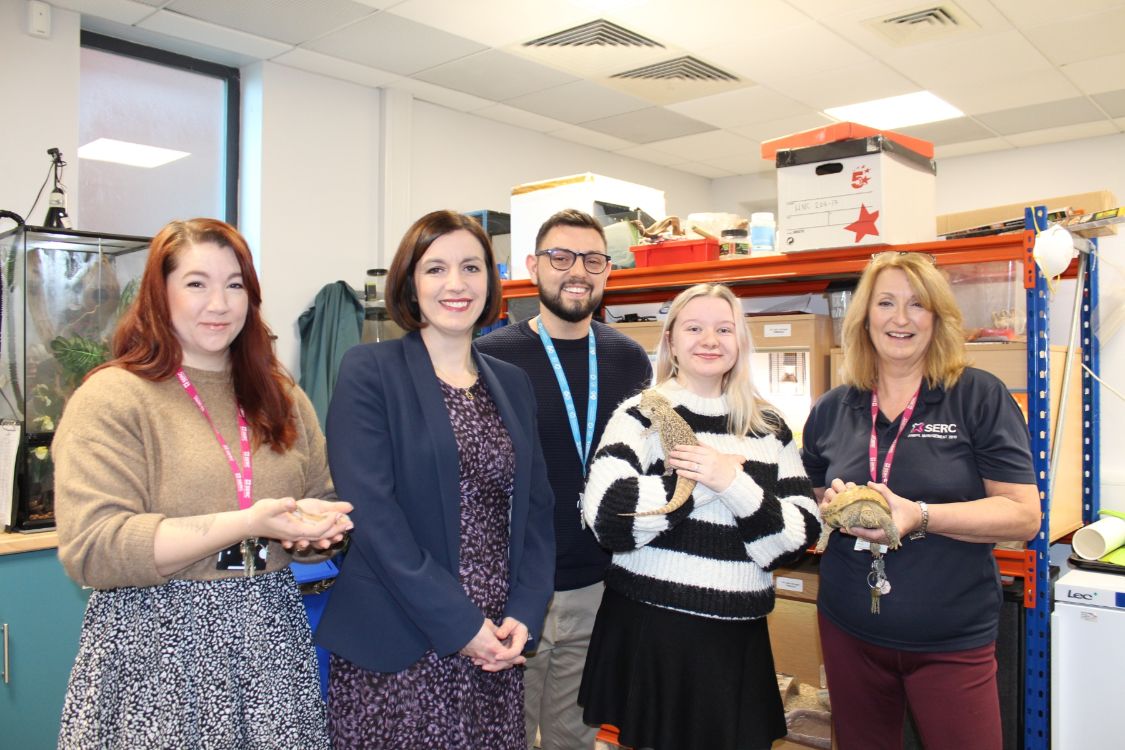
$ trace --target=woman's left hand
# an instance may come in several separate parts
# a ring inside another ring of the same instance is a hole
[[[719,495],[731,486],[742,467],[744,459],[738,455],[722,453],[707,445],[677,445],[669,454],[667,464],[677,470],[677,474],[696,481]]]
[[[486,659],[475,656],[471,657],[473,664],[488,672],[497,672],[526,663],[526,658],[522,654],[529,637],[528,629],[524,624],[511,617],[506,617],[499,626],[495,628],[493,634],[503,647],[501,651],[494,654],[491,659]]]
[[[353,526],[351,521],[346,514],[353,510],[352,504],[346,502],[325,500],[314,498],[304,498],[296,501],[297,508],[289,514],[294,520],[308,527],[310,534],[292,539],[280,539],[283,548],[296,552],[305,552],[311,550],[325,550],[342,543]],[[335,516],[334,523],[322,534],[315,534],[330,516]]]

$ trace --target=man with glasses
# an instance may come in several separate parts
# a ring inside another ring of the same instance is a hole
[[[597,730],[583,724],[577,697],[593,622],[603,593],[603,580],[610,558],[583,525],[579,508],[588,462],[600,440],[604,426],[619,403],[650,384],[653,369],[641,345],[612,328],[594,320],[611,270],[604,232],[597,220],[582,211],[567,209],[552,215],[538,230],[535,253],[526,259],[530,277],[538,289],[540,315],[495,331],[475,342],[480,351],[524,368],[536,389],[540,438],[556,500],[555,511],[556,562],[555,591],[538,644],[531,644],[525,671],[525,714],[528,746],[533,747],[538,729],[543,750],[592,750]]]

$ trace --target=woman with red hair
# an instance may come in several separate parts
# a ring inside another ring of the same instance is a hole
[[[269,329],[260,317],[261,292],[246,242],[232,226],[210,219],[171,222],[153,238],[137,299],[122,318],[112,341],[113,360],[94,371],[69,401],[54,440],[59,557],[71,578],[92,589],[63,711],[58,748],[273,747],[329,748],[315,654],[301,598],[288,566],[293,554],[306,561],[329,555],[351,527],[349,502],[335,502],[322,435],[311,403],[286,374],[272,352]]]

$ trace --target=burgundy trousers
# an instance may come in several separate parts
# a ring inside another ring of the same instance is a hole
[[[925,750],[1002,750],[1002,735],[996,674],[995,642],[975,649],[950,652],[912,652],[874,646],[845,633],[822,615],[817,616],[831,702],[833,727],[839,750],[901,750],[906,709],[908,705]]]

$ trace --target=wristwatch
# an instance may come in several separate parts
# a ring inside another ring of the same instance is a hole
[[[927,531],[929,518],[928,505],[925,501],[916,501],[921,511],[921,523],[918,529],[909,534],[908,539],[913,541],[925,538]]]

